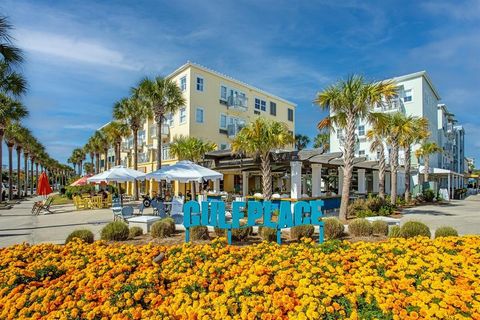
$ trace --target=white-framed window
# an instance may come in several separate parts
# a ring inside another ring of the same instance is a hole
[[[228,91],[227,87],[222,85],[220,88],[220,99],[226,101],[227,101],[227,91]]]
[[[186,108],[184,107],[182,108],[180,108],[180,112],[179,123],[182,124],[186,122]]]
[[[185,91],[186,91],[187,87],[187,80],[186,76],[183,76],[180,80],[180,88],[182,92]]]
[[[266,101],[258,98],[255,98],[255,109],[263,111],[266,111]]]
[[[365,154],[365,150],[359,150],[359,156],[364,156]]]
[[[174,118],[172,113],[169,113],[164,116],[164,121],[163,119],[164,124],[165,124],[171,127],[174,125]]]
[[[404,92],[404,96],[403,101],[406,102],[411,102],[413,99],[412,93],[412,89],[406,89]]]
[[[196,81],[196,87],[197,91],[204,91],[204,78],[203,78],[199,76],[197,76]]]
[[[227,116],[225,114],[221,114],[220,117],[220,128],[222,129],[226,129],[227,127]]]
[[[274,116],[276,116],[276,103],[271,101],[270,102],[270,114]]]
[[[288,109],[288,120],[293,122],[294,118],[293,109],[289,108]]]
[[[203,123],[204,121],[204,109],[199,107],[197,107],[196,110],[196,122],[199,123]]]
[[[358,135],[360,136],[364,136],[365,134],[365,127],[364,125],[360,125],[359,127],[358,125]]]
[[[224,150],[228,149],[228,144],[224,143],[221,143],[219,146],[219,150]]]

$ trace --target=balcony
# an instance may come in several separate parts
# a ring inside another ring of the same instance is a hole
[[[148,156],[148,154],[146,153],[138,153],[138,163],[145,163],[149,161]]]
[[[405,113],[405,110],[404,105],[402,99],[401,99],[397,97],[393,99],[389,102],[385,102],[381,105],[377,105],[377,108],[376,106],[377,111],[385,112],[389,113],[390,112],[398,112]]]
[[[230,95],[227,99],[227,105],[228,109],[231,109],[244,112],[248,110],[248,98],[243,95]]]
[[[229,138],[231,138],[235,137],[242,128],[245,127],[245,122],[241,121],[243,122],[239,122],[227,125],[227,134]]]
[[[161,127],[162,133],[161,131],[162,137],[163,138],[168,137],[170,133],[170,131],[169,124],[165,123],[163,123]],[[155,124],[154,126],[150,126],[148,132],[149,130],[149,137],[152,138],[156,138],[157,136],[157,128]]]

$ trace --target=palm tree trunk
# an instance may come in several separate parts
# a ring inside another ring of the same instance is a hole
[[[94,153],[90,153],[90,157],[91,161],[92,170],[94,170],[93,172],[95,172],[95,167],[94,158]]]
[[[82,176],[83,162],[81,159],[79,162],[79,175]]]
[[[116,164],[117,166],[121,164],[120,157],[121,141],[119,142],[117,142],[115,150],[115,156]]]
[[[423,181],[429,183],[429,155],[425,155],[424,160],[424,175],[425,181]]]
[[[34,180],[34,161],[36,159],[32,156],[31,155],[30,175],[31,176],[30,183],[30,195],[33,196]]]
[[[21,189],[22,191],[21,182],[20,174],[21,168],[21,152],[22,148],[19,146],[18,145],[16,149],[17,153],[17,198],[20,199],[21,197]]]
[[[39,173],[38,168],[39,164],[37,162],[35,165],[35,173],[36,177],[35,180],[37,191],[38,194],[38,185]]]
[[[392,144],[392,150],[390,162],[391,164],[391,204],[395,205],[396,204],[397,194],[397,181],[398,161],[398,157],[399,147],[396,141]]]
[[[26,197],[28,193],[28,187],[29,183],[28,174],[29,174],[28,169],[28,153],[24,152],[24,196]]]
[[[355,114],[351,113],[347,113],[346,126],[346,137],[344,153],[344,171],[343,184],[339,217],[340,221],[347,221],[347,212],[349,201],[350,186],[352,177],[353,169],[354,158],[355,144],[355,135],[356,119]]]
[[[100,173],[100,154],[98,153],[95,154],[96,158],[95,173],[96,174]]]
[[[73,166],[75,174],[79,173],[78,172],[77,169],[77,163],[73,163]]]
[[[0,202],[4,201],[3,200],[3,192],[2,188],[3,188],[2,174],[3,162],[3,157],[2,153],[3,151],[3,143],[4,129],[2,128],[0,128]]]
[[[138,170],[138,129],[133,131],[134,152],[134,162],[133,160],[134,166],[134,170]],[[135,179],[134,184],[134,194],[135,200],[138,200],[139,199],[138,192],[138,183]]]
[[[262,182],[262,187],[263,195],[264,199],[268,200],[271,198],[272,192],[272,182],[271,169],[269,152],[260,156],[261,160]]]
[[[379,198],[384,199],[385,199],[385,178],[386,166],[385,153],[383,145],[382,144],[379,148],[380,157],[379,162],[379,195],[378,193]]]
[[[410,173],[411,167],[411,147],[409,146],[405,148],[405,197],[405,201],[406,203],[410,202],[411,195],[410,191],[410,187],[411,171]]]
[[[9,200],[12,200],[13,198],[13,147],[14,145],[10,143],[7,143],[8,151],[9,171],[9,177],[8,182],[9,180],[9,187],[8,185],[9,191]]]
[[[163,113],[158,113],[155,118],[157,129],[156,127],[157,139],[157,151],[156,168],[157,170],[161,169],[162,163],[162,138],[161,140],[162,134],[162,127]],[[158,182],[159,191],[159,195],[162,195],[162,189],[163,191],[162,185],[162,181]]]
[[[109,168],[108,167],[108,149],[104,149],[104,169],[106,172]]]

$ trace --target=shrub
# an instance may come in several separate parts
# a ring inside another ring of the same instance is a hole
[[[380,235],[387,235],[389,230],[388,225],[385,221],[377,220],[372,222],[372,228],[373,234]]]
[[[270,241],[276,241],[277,231],[275,228],[263,227],[259,227],[259,234],[263,240]]]
[[[372,225],[368,220],[364,219],[356,219],[352,221],[351,221],[348,227],[349,233],[353,235],[354,236],[368,236],[372,235],[373,232]]]
[[[299,240],[302,238],[310,238],[313,236],[315,229],[313,225],[298,225],[300,226],[295,226],[290,228],[290,238],[294,240]]]
[[[207,240],[209,239],[208,228],[205,226],[193,226],[195,227],[190,227],[190,239],[193,240]]]
[[[127,225],[123,222],[119,221],[115,221],[108,224],[101,230],[101,239],[103,240],[116,241],[120,241],[127,240],[129,236],[129,230]]]
[[[429,202],[433,202],[434,198],[435,198],[435,194],[433,190],[429,189],[424,189],[426,190],[423,190],[422,194],[424,201]]]
[[[232,240],[236,240],[241,241],[245,240],[248,236],[252,234],[254,228],[250,227],[243,227],[248,223],[244,220],[240,220],[240,224],[243,228],[236,228],[232,229]],[[227,237],[227,230],[216,227],[215,226],[214,231],[216,236],[219,237]]]
[[[138,236],[144,235],[143,234],[143,229],[141,227],[135,226],[129,228],[129,238],[132,239]]]
[[[93,232],[87,229],[78,229],[80,230],[75,230],[69,234],[67,238],[66,239],[65,243],[69,243],[70,242],[75,238],[81,239],[83,241],[87,243],[93,243],[94,241],[94,236]]]
[[[438,228],[435,232],[435,238],[444,237],[454,236],[458,236],[458,234],[457,230],[451,227],[445,226]]]
[[[398,238],[402,237],[401,234],[401,228],[398,226],[392,226],[389,231],[388,236],[390,238]]]
[[[330,239],[338,239],[343,235],[344,231],[344,225],[336,218],[325,218],[327,219],[323,219],[324,225],[324,232],[325,238]]]
[[[358,216],[359,213],[366,210],[367,209],[366,204],[364,199],[357,199],[348,205],[347,210],[347,216],[351,217],[356,216]]]
[[[168,219],[163,219],[154,223],[151,227],[151,233],[152,237],[157,238],[163,238],[171,236],[173,232],[172,229],[171,223],[169,221],[165,221]]]
[[[165,223],[169,226],[171,233],[171,234],[175,233],[176,229],[175,228],[175,220],[171,218],[167,217],[168,218],[163,218],[163,219],[159,221],[162,221],[164,223]]]
[[[421,222],[415,221],[407,221],[401,228],[400,232],[402,237],[406,238],[410,238],[418,236],[424,236],[430,238],[431,236],[430,230],[429,230],[428,226]]]

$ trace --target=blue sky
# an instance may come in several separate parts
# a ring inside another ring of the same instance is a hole
[[[0,4],[0,14],[9,16],[16,28],[14,35],[19,46],[25,50],[26,60],[23,70],[29,82],[29,92],[24,101],[32,113],[26,123],[46,146],[49,153],[60,161],[65,161],[74,147],[83,145],[94,130],[109,120],[113,103],[128,94],[130,88],[145,76],[166,75],[188,60],[193,61],[264,89],[298,104],[296,122],[297,132],[312,136],[316,135],[316,124],[323,116],[319,108],[311,103],[315,93],[336,80],[352,73],[364,74],[368,79],[377,80],[427,69],[442,98],[466,129],[466,155],[476,157],[480,162],[480,120],[478,106],[480,99],[480,1],[181,1],[49,1],[3,0]]]

